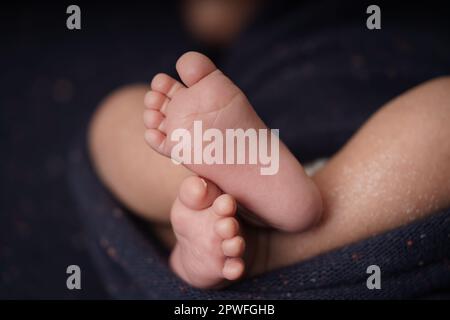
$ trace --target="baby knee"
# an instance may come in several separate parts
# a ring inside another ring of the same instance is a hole
[[[142,113],[144,108],[143,99],[146,92],[145,86],[134,85],[121,88],[113,92],[102,101],[90,120],[87,135],[87,144],[91,160],[96,171],[108,185],[110,182],[112,174],[120,169],[129,157],[129,155],[139,142],[143,142],[143,132]]]
[[[101,102],[91,118],[88,130],[88,141],[91,153],[96,152],[105,147],[109,144],[113,144],[117,143],[113,136],[122,136],[135,130],[136,125],[138,128],[142,127],[141,118],[144,106],[143,99],[147,89],[144,85],[132,85],[120,88],[114,91]]]
[[[422,121],[430,121],[435,126],[448,127],[448,121],[450,121],[450,76],[442,76],[428,81],[419,87],[417,97],[420,107]]]
[[[430,127],[442,126],[442,121],[450,121],[450,76],[442,76],[427,81],[411,89],[391,102],[387,109],[393,111],[393,115],[401,118],[403,124],[406,125],[410,124],[416,127],[429,129]]]
[[[428,107],[432,108],[435,107],[441,108],[444,110],[450,111],[450,76],[442,76],[429,80],[417,88],[419,98],[422,97],[430,103]]]
[[[434,78],[429,81],[429,83],[432,83],[436,85],[442,86],[445,88],[450,88],[450,75],[444,75],[446,76],[441,76]]]

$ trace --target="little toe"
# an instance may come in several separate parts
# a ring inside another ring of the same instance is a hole
[[[183,84],[168,75],[163,73],[158,73],[153,79],[151,83],[151,88],[156,91],[167,96],[167,97],[172,98],[178,90],[184,88]]]
[[[242,276],[244,272],[244,263],[242,259],[240,258],[229,258],[225,260],[224,266],[222,272],[224,278],[228,280],[232,281],[236,280]]]
[[[235,218],[229,217],[221,219],[219,219],[215,224],[214,229],[215,227],[215,232],[223,239],[230,239],[234,237],[238,234],[239,230],[239,224],[238,222]]]
[[[164,142],[166,138],[166,135],[159,130],[157,129],[147,129],[144,134],[144,136],[146,141],[151,147],[159,152],[163,149]]]
[[[160,112],[156,110],[150,109],[146,109],[143,114],[144,124],[145,125],[147,129],[155,129],[160,128],[161,125],[165,118],[165,116]]]
[[[222,250],[225,256],[230,257],[238,257],[242,256],[245,250],[245,240],[240,236],[235,236],[234,238],[228,239],[223,240],[222,245]]]
[[[183,181],[180,187],[179,198],[183,204],[192,209],[197,210],[201,210],[206,208],[210,206],[214,201],[221,193],[220,189],[213,183],[197,176],[190,176]]]
[[[179,75],[184,84],[189,87],[193,85],[217,69],[217,68],[214,64],[209,58],[202,54],[197,52],[192,51],[184,54],[179,58],[176,64],[176,68]]]
[[[146,94],[144,98],[144,104],[147,108],[157,110],[161,110],[162,107],[168,99],[165,95],[157,91],[149,90]]]
[[[216,199],[213,204],[213,209],[216,214],[223,217],[227,217],[232,216],[235,214],[236,210],[236,202],[232,196],[227,194],[223,194],[216,198]]]

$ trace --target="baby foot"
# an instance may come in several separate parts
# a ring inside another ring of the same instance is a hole
[[[179,194],[173,205],[171,212],[171,223],[177,239],[177,243],[171,255],[170,262],[172,269],[185,281],[193,286],[201,288],[211,288],[223,285],[229,280],[236,280],[244,274],[244,262],[242,258],[244,253],[245,242],[239,231],[239,222],[235,219],[236,203],[230,195],[222,194],[217,186],[198,177],[193,176],[184,180],[180,188]]]
[[[226,129],[268,129],[256,113],[241,90],[228,78],[204,55],[194,52],[188,52],[179,59],[176,66],[179,75],[184,84],[165,74],[158,74],[153,79],[151,87],[145,98],[144,122],[146,127],[145,138],[151,148],[170,158],[172,149],[177,143],[170,138],[175,129],[186,129],[194,135],[195,122],[200,121],[205,130],[211,128],[217,129],[224,137]],[[244,207],[255,214],[259,220],[276,228],[287,231],[299,231],[303,230],[319,219],[322,209],[320,195],[316,186],[305,174],[303,168],[284,144],[280,143],[279,149],[271,152],[278,152],[278,172],[273,175],[261,175],[262,164],[258,161],[257,165],[219,164],[201,164],[183,163],[191,170],[217,184],[223,191],[232,195]],[[249,155],[249,144],[245,143],[245,150],[236,150]],[[279,139],[273,136],[269,139]]]

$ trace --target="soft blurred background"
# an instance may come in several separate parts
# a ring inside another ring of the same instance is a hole
[[[108,298],[88,256],[80,222],[67,185],[66,174],[69,158],[78,156],[69,153],[70,145],[88,121],[90,115],[103,97],[119,86],[135,82],[148,83],[157,71],[173,71],[173,63],[186,50],[199,49],[213,57],[239,30],[243,20],[252,14],[254,0],[234,1],[211,1],[211,5],[197,5],[204,1],[129,1],[125,2],[97,1],[25,1],[0,5],[0,129],[1,133],[0,170],[1,183],[0,218],[0,298]],[[66,290],[66,267],[72,264],[78,264],[82,270],[82,290]],[[75,4],[81,8],[81,30],[70,31],[66,28],[67,6]],[[219,18],[223,10],[230,13],[225,20]]]
[[[65,175],[69,146],[74,137],[102,97],[118,86],[132,82],[148,82],[154,72],[154,66],[169,65],[188,47],[188,40],[178,22],[176,3],[168,1],[160,2],[147,1],[122,3],[100,2],[79,2],[82,14],[82,31],[69,31],[66,27],[66,7],[73,3],[65,1],[49,2],[29,2],[18,2],[14,5],[1,4],[0,17],[0,129],[1,133],[0,170],[1,183],[0,218],[0,298],[102,298],[106,296],[88,257],[75,208],[69,193]],[[66,267],[76,263],[82,268],[82,290],[69,291],[66,287]]]

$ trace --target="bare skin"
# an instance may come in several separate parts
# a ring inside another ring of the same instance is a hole
[[[275,232],[271,235],[268,269],[284,266],[383,232],[408,223],[450,206],[450,125],[450,78],[446,77],[429,81],[406,92],[390,102],[378,111],[329,162],[329,163],[313,177],[321,191],[324,203],[324,213],[322,221],[317,227],[300,234],[292,235]]]
[[[158,74],[152,80],[151,89],[146,95],[144,101],[146,108],[143,117],[146,128],[145,137],[150,147],[167,157],[172,157],[172,150],[178,143],[172,140],[174,131],[184,129],[190,136],[194,135],[194,121],[200,122],[204,130],[211,128],[225,136],[225,131],[231,129],[250,130],[268,129],[258,116],[242,91],[228,78],[205,56],[196,52],[188,52],[181,56],[175,64],[182,83],[165,74]],[[264,223],[279,230],[295,232],[305,230],[318,220],[323,209],[319,192],[312,180],[306,175],[301,165],[284,144],[279,142],[279,170],[273,175],[261,175],[263,165],[259,162],[255,165],[192,163],[182,163],[188,168],[199,175],[212,181],[224,191],[234,196],[238,202],[249,210]],[[236,150],[249,155],[249,143],[241,150]],[[266,190],[271,190],[270,195],[262,196]],[[188,153],[193,153],[192,142]],[[281,187],[289,184],[288,190]],[[270,151],[270,141],[267,147]]]
[[[381,108],[328,163],[313,179],[320,189],[324,203],[324,213],[321,221],[314,229],[301,233],[287,233],[265,230],[259,232],[257,239],[266,249],[267,265],[256,264],[247,272],[254,274],[294,263],[399,226],[432,213],[450,205],[450,147],[448,139],[450,135],[450,78],[438,78],[412,89]],[[182,181],[193,173],[181,166],[176,166],[168,159],[151,150],[143,141],[144,130],[142,123],[143,98],[148,89],[144,86],[133,86],[118,91],[105,100],[91,123],[89,142],[92,158],[100,177],[108,188],[125,204],[138,214],[152,221],[159,221],[161,225],[154,224],[155,232],[171,247],[175,242],[172,231],[167,225],[170,209],[177,196],[178,189]]]
[[[215,184],[198,177],[188,177],[181,185],[179,194],[172,207],[171,214],[171,222],[177,241],[170,258],[171,267],[181,278],[195,287],[204,288],[216,287],[225,284],[227,280],[234,281],[242,276],[245,268],[243,258],[245,242],[240,231],[239,223],[235,217],[236,211],[236,202],[230,195],[223,194]]]

